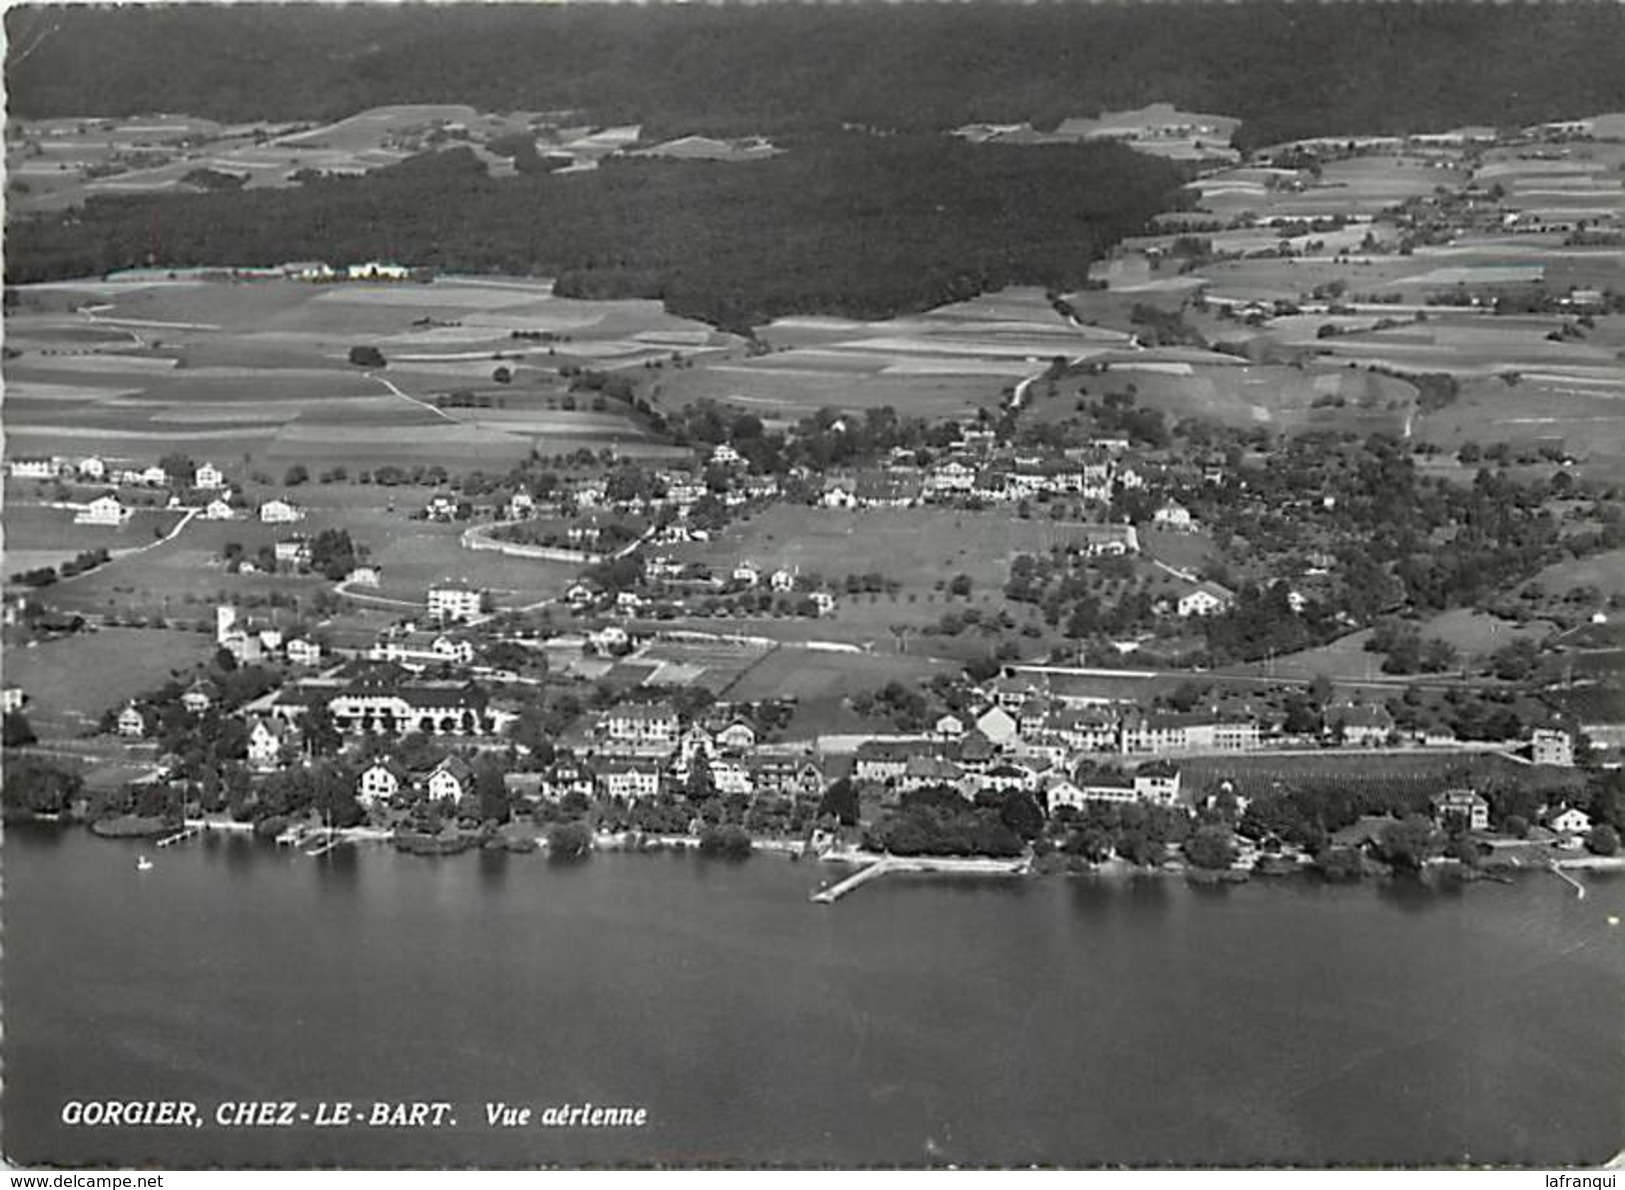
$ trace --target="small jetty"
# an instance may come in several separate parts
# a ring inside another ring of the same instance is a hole
[[[870,881],[883,875],[895,867],[898,862],[889,856],[876,861],[832,885],[814,892],[811,897],[812,902],[822,904],[831,904]]]
[[[160,839],[156,843],[156,847],[164,847],[182,842],[195,835],[200,834],[202,829],[200,826],[190,825],[175,833]]]
[[[1022,875],[1031,872],[1031,857],[1016,860],[964,857],[901,857],[885,855],[841,880],[811,893],[810,900],[820,904],[831,904],[869,882],[891,872],[911,872],[1004,877]]]
[[[1575,889],[1577,900],[1585,899],[1587,892],[1585,885],[1559,867],[1556,861],[1550,861],[1549,866],[1550,870],[1561,879],[1568,883]]]
[[[308,857],[318,857],[327,853],[347,841],[344,836],[337,833],[321,834],[317,840],[317,845],[304,853]],[[310,841],[308,835],[306,841]]]

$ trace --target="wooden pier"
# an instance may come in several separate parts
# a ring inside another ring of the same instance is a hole
[[[896,862],[890,856],[876,861],[836,883],[813,893],[810,898],[814,903],[825,904],[832,904],[842,897],[860,887],[864,884],[885,874],[896,866]]]
[[[182,842],[194,835],[201,833],[202,828],[198,826],[188,826],[180,831],[158,840],[155,846],[163,847]]]
[[[1585,899],[1587,892],[1585,885],[1560,868],[1555,861],[1549,861],[1549,867],[1552,872],[1569,884],[1575,889],[1577,900]]]

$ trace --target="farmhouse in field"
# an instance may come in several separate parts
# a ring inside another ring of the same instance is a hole
[[[1216,583],[1202,582],[1180,597],[1176,603],[1177,614],[1182,617],[1218,615],[1233,606],[1235,598],[1232,592]]]
[[[122,737],[128,739],[142,739],[146,733],[146,716],[134,702],[126,705],[120,712],[116,720],[116,731]]]
[[[290,502],[279,499],[272,499],[261,504],[258,515],[261,522],[268,524],[295,523],[303,518],[304,511]]]
[[[222,472],[211,463],[205,462],[197,467],[194,476],[194,487],[203,490],[217,490],[224,486],[225,478]]]
[[[123,525],[132,515],[133,510],[125,507],[114,492],[108,491],[89,502],[75,514],[74,521],[75,525],[108,526],[115,527]]]

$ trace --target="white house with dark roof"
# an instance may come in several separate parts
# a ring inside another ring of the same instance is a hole
[[[381,759],[375,761],[361,772],[358,778],[356,797],[363,806],[368,807],[394,799],[408,780],[406,771],[390,759]]]
[[[602,729],[607,739],[614,743],[637,747],[671,747],[676,744],[680,728],[679,718],[674,708],[664,701],[653,703],[628,703],[617,706],[604,713]]]
[[[1585,811],[1577,807],[1567,807],[1547,818],[1546,824],[1549,829],[1559,834],[1580,835],[1588,833],[1592,827],[1592,820]]]
[[[132,516],[132,510],[124,506],[115,493],[109,491],[93,499],[77,511],[74,517],[74,524],[79,525],[118,527],[122,525]]]
[[[430,799],[436,801],[458,801],[473,793],[473,771],[467,762],[457,755],[451,755],[441,760],[424,780],[424,787]]]
[[[1224,613],[1235,603],[1235,595],[1219,584],[1203,581],[1178,598],[1175,606],[1179,617],[1204,616]]]
[[[262,523],[271,524],[296,523],[304,517],[304,511],[290,502],[278,498],[262,502],[258,512],[259,519]]]

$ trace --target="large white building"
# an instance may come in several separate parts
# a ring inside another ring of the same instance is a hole
[[[480,590],[454,585],[443,585],[430,588],[427,595],[427,613],[430,618],[442,622],[455,622],[472,620],[481,614],[484,593]]]

